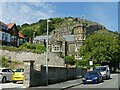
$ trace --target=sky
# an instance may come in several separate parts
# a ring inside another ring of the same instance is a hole
[[[114,31],[118,31],[118,2],[9,2],[5,1],[7,2],[1,2],[0,5],[0,13],[1,13],[0,17],[0,21],[2,21],[7,24],[8,23],[13,22],[17,24],[17,25],[21,25],[25,23],[29,23],[30,24],[39,21],[40,19],[44,19],[58,17],[66,17],[70,16],[73,17],[77,17],[81,18],[84,14],[85,18],[86,19],[95,22],[97,22],[103,25],[108,29]]]

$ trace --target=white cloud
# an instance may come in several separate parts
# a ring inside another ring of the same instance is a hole
[[[50,3],[40,2],[20,2],[22,3],[14,2],[2,2],[2,21],[6,23],[15,22],[18,24],[22,24],[28,22],[28,23],[32,23],[37,21],[41,18],[48,18],[53,16],[54,14],[54,6],[49,4]]]

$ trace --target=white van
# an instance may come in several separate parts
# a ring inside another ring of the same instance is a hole
[[[110,69],[108,65],[104,66],[98,66],[97,65],[96,70],[100,70],[101,73],[103,77],[103,79],[110,79]]]

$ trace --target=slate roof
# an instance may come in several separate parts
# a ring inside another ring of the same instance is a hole
[[[63,37],[64,37],[66,41],[75,41],[74,35],[63,35]]]
[[[75,41],[74,35],[63,35],[63,37],[64,37],[66,41]],[[48,36],[37,36],[33,39],[36,40],[44,40],[45,39],[46,41],[47,37]],[[49,35],[49,40],[52,36],[53,35]],[[59,40],[59,39],[58,38],[58,40]]]
[[[8,28],[6,24],[0,21],[0,29],[8,30]]]
[[[44,40],[45,39],[46,41],[47,37],[46,35],[44,36],[37,36],[33,39],[36,40]],[[49,35],[49,40],[51,37],[51,35]]]

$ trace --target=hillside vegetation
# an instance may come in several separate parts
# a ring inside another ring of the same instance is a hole
[[[73,27],[76,23],[80,23],[84,22],[90,31],[96,29],[94,30],[98,29],[105,28],[104,26],[98,23],[86,20],[83,20],[79,18],[68,17],[62,18],[56,17],[58,18],[49,18],[50,21],[49,26],[49,33],[50,31],[49,35],[52,31],[53,30],[59,30],[59,31],[64,29],[68,34],[71,34]],[[31,38],[35,37],[33,35],[35,34],[36,36],[45,35],[46,35],[46,31],[47,25],[46,26],[47,22],[46,22],[47,20],[46,19],[42,19],[37,22],[30,24],[28,24],[26,23],[20,26],[19,24],[18,27],[18,28],[23,35],[25,35],[25,36],[27,40],[27,42],[30,38],[31,36]],[[94,26],[98,25],[97,26],[97,27]]]

